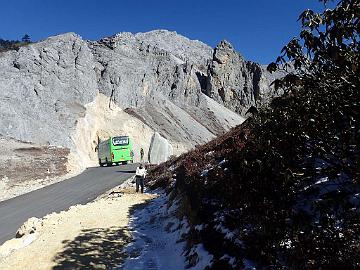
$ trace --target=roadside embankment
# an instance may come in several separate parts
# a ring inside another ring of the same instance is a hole
[[[65,268],[76,269],[83,267],[100,268],[108,268],[121,264],[124,259],[123,248],[131,239],[131,233],[128,226],[130,211],[156,196],[152,194],[137,194],[131,187],[126,189],[115,189],[92,202],[85,205],[72,206],[69,210],[50,214],[41,219],[32,218],[19,229],[18,235],[22,237],[9,240],[0,247],[0,269],[61,269]]]

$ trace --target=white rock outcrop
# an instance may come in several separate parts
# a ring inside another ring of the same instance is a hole
[[[0,134],[24,141],[46,144],[60,145],[68,147],[72,146],[71,135],[79,118],[84,117],[86,110],[84,106],[94,100],[97,94],[98,90],[94,67],[93,55],[86,42],[73,32],[63,35],[49,38],[41,42],[22,47],[17,51],[9,51],[0,53]]]
[[[152,164],[159,164],[169,159],[169,157],[173,155],[173,148],[172,146],[167,139],[163,137],[157,132],[155,132],[152,137],[151,140],[148,156],[148,161]]]
[[[34,234],[42,225],[42,219],[37,218],[35,217],[31,217],[19,228],[16,234],[16,238],[20,238],[27,235]]]

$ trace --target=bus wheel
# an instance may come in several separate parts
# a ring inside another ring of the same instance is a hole
[[[119,166],[119,162],[118,163],[117,161],[116,166]]]

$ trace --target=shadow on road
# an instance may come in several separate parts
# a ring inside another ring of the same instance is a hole
[[[64,246],[64,250],[55,256],[54,261],[57,265],[53,267],[54,270],[67,269],[93,269],[95,268],[110,269],[123,263],[126,255],[123,251],[124,246],[130,242],[131,238],[124,228],[113,227],[111,228],[100,228],[83,230],[80,235],[73,240],[67,240],[63,241]]]
[[[115,172],[124,173],[132,173],[130,174],[136,173],[136,170],[118,170]]]

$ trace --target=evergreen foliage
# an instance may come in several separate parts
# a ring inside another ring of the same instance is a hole
[[[29,35],[27,34],[25,34],[22,38],[22,40],[21,41],[17,40],[9,40],[1,39],[0,37],[0,52],[2,52],[12,50],[17,50],[21,47],[27,45],[31,43],[31,39]]]
[[[31,41],[31,39],[29,35],[27,34],[25,34],[22,38],[22,42],[26,43],[30,43]]]

